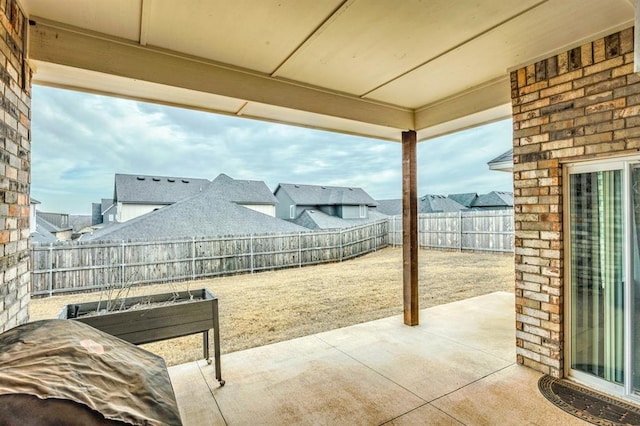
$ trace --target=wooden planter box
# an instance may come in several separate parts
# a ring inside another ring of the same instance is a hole
[[[214,354],[216,378],[223,386],[224,382],[221,378],[219,334],[218,299],[207,288],[198,290],[128,298],[117,301],[118,306],[123,306],[121,310],[86,316],[106,307],[106,302],[90,302],[66,305],[58,317],[62,319],[71,319],[83,322],[97,329],[137,345],[199,333],[203,333],[203,355],[210,365],[208,330],[212,329],[214,338]]]

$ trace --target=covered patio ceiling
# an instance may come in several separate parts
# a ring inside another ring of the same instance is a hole
[[[30,19],[28,57],[35,71],[33,83],[142,100],[396,141],[401,141],[401,130],[417,130],[418,141],[511,116],[508,70],[633,25],[634,0],[485,0],[479,1],[423,0],[183,0],[176,2],[157,0],[19,0]]]

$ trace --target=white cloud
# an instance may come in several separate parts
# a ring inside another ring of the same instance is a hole
[[[41,210],[89,214],[91,203],[112,196],[114,173],[170,175],[213,179],[221,172],[236,178],[264,180],[272,190],[280,183],[292,183],[360,186],[377,199],[401,197],[401,144],[296,127],[74,92],[38,86],[34,86],[32,104],[32,196],[42,202]],[[491,190],[511,190],[510,174],[489,171],[485,163],[511,147],[510,122],[502,122],[422,143],[418,147],[419,193],[487,192]]]

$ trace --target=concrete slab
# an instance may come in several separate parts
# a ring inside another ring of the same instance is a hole
[[[265,424],[334,425],[491,425],[498,424],[575,425],[584,423],[558,409],[541,395],[536,387],[540,373],[515,364],[514,295],[506,292],[487,295],[421,311],[422,325],[415,327],[404,326],[401,317],[393,317],[222,356],[222,372],[227,385],[221,388],[214,378],[214,368],[202,361],[171,367],[169,371],[185,426]]]
[[[210,425],[214,426],[227,424],[226,423],[219,409],[211,391],[197,363],[193,362],[191,363],[174,366],[168,368],[169,373],[179,409],[181,418],[184,426],[195,425]]]
[[[425,326],[407,327],[398,319],[389,328],[387,320],[377,321],[320,334],[318,337],[390,380],[400,385],[427,401],[433,400],[509,365],[513,363],[484,352],[456,342],[450,339],[427,332]]]
[[[223,377],[226,381],[225,387],[214,389],[213,393],[225,418],[236,424],[254,424],[258,423],[279,424],[381,424],[420,406],[425,402],[397,384],[313,336],[302,338],[232,354],[224,358]],[[214,376],[205,374],[210,384]]]
[[[520,365],[513,365],[505,369],[497,372],[431,403],[435,407],[461,422],[468,425],[523,425],[528,424],[556,426],[582,425],[589,424],[563,411],[545,399],[537,388],[537,383],[542,374]]]
[[[424,405],[404,415],[384,424],[384,426],[427,426],[431,425],[444,426],[462,426],[464,425],[446,413],[436,408],[429,404]]]

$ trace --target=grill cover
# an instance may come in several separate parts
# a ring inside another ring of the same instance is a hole
[[[181,425],[181,420],[164,360],[160,357],[122,340],[77,321],[55,319],[28,323],[11,329],[0,335],[0,395],[31,395],[48,402],[52,399],[81,404],[81,409],[89,409],[101,414],[106,419],[137,425]],[[21,414],[27,420],[32,413],[28,411]]]

